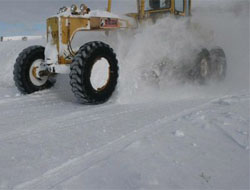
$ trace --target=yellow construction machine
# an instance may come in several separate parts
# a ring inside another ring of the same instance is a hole
[[[103,31],[107,33],[115,30],[134,29],[147,20],[152,20],[154,23],[159,18],[170,15],[174,15],[176,17],[191,16],[191,0],[137,0],[137,12],[126,14],[130,19],[123,19],[111,12],[111,8],[112,0],[107,0],[107,9],[104,11],[96,10],[91,10],[85,3],[78,6],[74,4],[70,7],[62,7],[56,16],[51,17],[47,19],[47,43],[46,48],[41,46],[32,46],[24,49],[17,59],[14,68],[14,80],[17,87],[23,94],[29,94],[34,92],[52,87],[55,82],[55,74],[67,73],[70,75],[70,83],[72,87],[72,91],[80,102],[86,104],[98,104],[106,102],[112,95],[116,87],[118,79],[118,61],[112,48],[106,43],[99,41],[92,41],[83,45],[77,50],[73,49],[71,44],[77,32],[83,31]],[[204,81],[212,76],[222,80],[225,76],[226,68],[226,60],[224,51],[219,47],[210,51],[203,49],[198,56],[196,62],[196,67],[189,72],[192,77]],[[102,66],[101,72],[95,66]],[[132,18],[133,22],[129,22]]]

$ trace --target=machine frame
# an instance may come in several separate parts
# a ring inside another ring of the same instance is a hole
[[[110,31],[122,29],[135,28],[138,26],[138,23],[142,23],[144,21],[155,17],[155,15],[160,16],[158,15],[169,14],[179,16],[191,16],[191,0],[165,0],[169,1],[171,6],[168,8],[160,8],[156,9],[146,10],[145,3],[151,0],[137,0],[137,13],[128,13],[127,16],[132,17],[135,21],[136,25],[134,25],[128,20],[122,19],[118,17],[108,17],[90,16],[84,12],[88,9],[86,5],[82,5],[86,10],[81,10],[76,8],[75,13],[72,12],[66,16],[60,13],[58,15],[51,17],[47,19],[47,43],[51,43],[51,45],[55,45],[58,54],[56,62],[49,56],[51,55],[46,55],[45,64],[49,72],[56,73],[69,73],[69,64],[71,64],[72,60],[76,53],[72,50],[71,43],[76,33],[82,31]],[[183,1],[183,11],[178,11],[175,6],[177,1]],[[111,13],[112,0],[107,0],[107,11]],[[39,76],[40,71],[36,72]]]

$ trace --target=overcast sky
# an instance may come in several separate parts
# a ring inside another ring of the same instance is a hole
[[[84,2],[86,4],[92,9],[97,9],[104,10],[107,6],[107,0],[0,0],[0,36],[26,35],[44,35],[46,28],[46,18],[57,13],[60,7],[65,6],[69,6],[74,3],[79,5]],[[136,0],[113,0],[112,11],[116,13],[123,13],[132,12],[136,11]],[[250,1],[250,0],[193,0],[193,7],[197,6],[198,2],[201,6],[208,3],[212,3],[220,1],[224,1],[226,5],[230,1],[240,2],[241,1]]]
[[[65,6],[70,6],[74,3],[79,5],[83,2],[93,9],[99,9],[104,10],[107,6],[107,0],[46,0],[0,0],[0,36],[26,35],[31,35],[44,34],[46,27],[46,18],[57,13],[60,7]],[[119,12],[132,11],[133,7],[131,2],[132,0],[113,0],[113,12]]]

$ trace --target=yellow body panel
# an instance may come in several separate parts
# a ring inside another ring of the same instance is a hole
[[[57,47],[58,55],[58,64],[70,64],[73,57],[74,53],[71,47],[71,42],[73,39],[77,31],[94,30],[107,31],[111,30],[115,30],[123,28],[133,28],[135,27],[126,20],[118,18],[96,17],[85,17],[79,13],[79,14],[68,16],[57,16],[47,19],[47,42],[52,37],[51,43]],[[171,8],[166,8],[149,10],[145,10],[145,0],[137,0],[137,4],[138,12],[134,13],[126,14],[129,16],[140,22],[147,19],[152,17],[156,14],[163,14],[168,13],[181,16],[187,16],[187,10],[191,15],[191,0],[183,0],[184,4],[184,12],[179,12],[175,10],[175,0],[171,0]],[[111,12],[111,6],[112,0],[108,0],[108,4],[107,11]],[[187,2],[189,5],[189,9],[187,9]]]
[[[108,0],[108,4],[107,11],[110,12],[111,12],[111,10],[112,0]]]
[[[140,19],[143,19],[145,14],[145,0],[141,0],[141,5],[139,6],[140,8],[140,13],[139,11]]]
[[[73,37],[76,32],[76,31],[81,30],[88,29],[89,19],[85,18],[67,17],[61,17],[61,25],[62,39],[62,43],[64,44],[68,44],[68,43]]]

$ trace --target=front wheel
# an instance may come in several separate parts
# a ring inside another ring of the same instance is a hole
[[[37,73],[36,71],[41,65],[44,60],[44,54],[45,48],[41,46],[32,46],[23,50],[19,55],[14,66],[14,73],[13,71],[15,85],[21,93],[26,94],[30,94],[34,92],[50,88],[54,85],[55,81],[55,79],[54,78],[49,76],[37,77]]]
[[[84,104],[98,104],[106,102],[110,98],[114,91],[116,87],[118,78],[118,62],[116,58],[116,55],[110,47],[106,44],[102,42],[98,42],[90,42],[84,45],[80,48],[71,65],[70,79],[70,83],[72,87],[72,91],[79,101]]]

